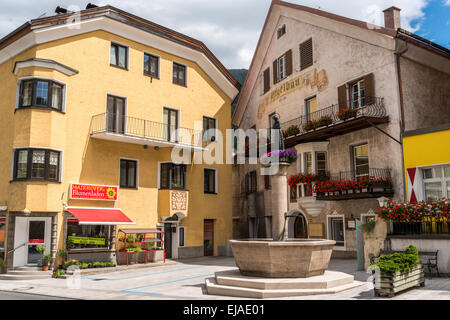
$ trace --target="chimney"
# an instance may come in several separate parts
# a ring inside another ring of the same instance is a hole
[[[385,28],[390,29],[392,29],[396,31],[398,28],[401,28],[400,13],[401,9],[398,8],[394,6],[391,7],[383,11],[384,13],[385,24]]]

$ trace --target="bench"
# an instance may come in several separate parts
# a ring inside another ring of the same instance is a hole
[[[431,277],[432,274],[432,269],[435,269],[438,277],[440,277],[440,275],[438,267],[438,256],[439,250],[435,250],[437,251],[419,251],[418,253],[421,264],[422,264],[425,268],[426,266]],[[397,253],[402,253],[402,251],[386,251],[382,250],[378,256],[372,255],[374,254],[369,254],[370,263],[372,264],[377,263],[380,256],[383,255]]]

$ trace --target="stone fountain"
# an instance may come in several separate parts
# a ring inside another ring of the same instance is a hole
[[[268,298],[335,293],[365,284],[354,280],[354,276],[339,272],[327,270],[330,260],[335,241],[323,239],[286,239],[286,223],[289,218],[304,217],[300,211],[288,214],[287,199],[287,173],[288,163],[279,161],[277,173],[272,175],[272,231],[273,239],[260,239],[230,240],[232,250],[237,268],[229,271],[217,272],[214,278],[206,279],[206,286],[208,294],[255,298]],[[279,129],[279,122],[275,120],[273,129]],[[280,141],[281,151],[285,147],[281,137]]]

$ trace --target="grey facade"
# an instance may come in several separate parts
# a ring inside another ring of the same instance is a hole
[[[288,148],[297,151],[298,160],[289,167],[288,177],[307,171],[316,174],[319,168],[317,153],[325,154],[326,170],[333,175],[349,174],[354,177],[358,173],[357,163],[361,159],[356,155],[363,144],[370,175],[386,174],[392,180],[392,189],[387,192],[368,192],[367,196],[320,199],[312,192],[304,190],[305,186],[299,183],[293,197],[287,198],[289,210],[300,210],[307,216],[312,237],[333,239],[334,219],[341,219],[344,242],[335,248],[335,256],[355,257],[356,253],[356,232],[352,221],[376,214],[380,207],[377,197],[385,196],[395,201],[405,200],[403,159],[401,142],[403,132],[432,125],[448,123],[450,119],[450,72],[449,51],[443,48],[426,45],[407,31],[378,27],[318,10],[274,0],[268,15],[233,118],[233,124],[245,130],[256,126],[256,130],[269,128],[269,118],[273,113],[279,116],[283,130],[294,124],[303,132],[285,139]],[[270,238],[271,208],[271,191],[264,176],[259,175],[259,165],[234,165],[233,178],[234,238]],[[307,120],[316,120],[323,115],[329,115],[334,121],[330,126],[307,132],[302,129]],[[336,112],[354,104],[361,111],[355,119],[346,122],[336,118]],[[386,26],[399,28],[398,9],[390,8],[386,13]],[[301,45],[312,38],[312,63],[304,69],[305,54]],[[255,169],[258,173],[256,190],[247,191],[247,174]],[[297,237],[295,222],[290,220],[288,228],[289,237]],[[283,62],[276,62],[286,53],[288,61],[283,75]],[[287,31],[282,35],[277,31],[283,28]],[[310,153],[312,161],[308,159]]]

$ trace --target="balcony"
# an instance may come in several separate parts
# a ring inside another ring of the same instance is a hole
[[[281,128],[285,134],[285,146],[289,148],[301,143],[325,140],[330,138],[336,136],[363,129],[376,125],[390,122],[384,106],[384,99],[377,97],[366,97],[366,105],[357,108],[349,109],[348,114],[339,114],[342,109],[337,104],[303,116],[281,124]]]
[[[317,181],[315,188],[316,200],[334,201],[339,200],[344,200],[368,198],[391,197],[394,193],[391,180],[390,169],[386,169],[370,168],[368,172],[359,176],[353,171],[330,174],[328,179]]]
[[[91,129],[90,133],[92,138],[143,145],[159,147],[176,147],[198,151],[206,150],[202,146],[202,132],[191,129],[175,127],[162,123],[126,116],[120,116],[113,114],[105,113],[93,116],[91,124]]]

